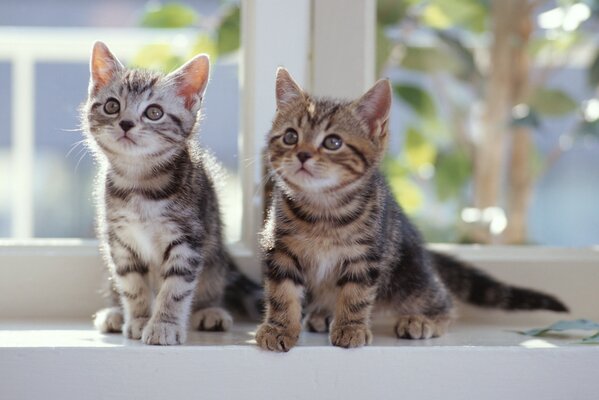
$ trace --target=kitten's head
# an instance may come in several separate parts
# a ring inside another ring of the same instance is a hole
[[[277,110],[268,139],[268,158],[275,175],[291,192],[311,192],[334,191],[345,187],[372,173],[377,168],[385,150],[387,139],[387,124],[391,102],[391,89],[388,80],[380,80],[359,99],[352,101],[343,101],[313,98],[301,89],[284,68],[278,68],[276,82]]]
[[[103,42],[95,42],[90,63],[91,75],[87,102],[83,105],[83,122],[85,129],[105,155],[110,159],[118,158],[133,161],[148,159],[184,147],[195,131],[202,99],[209,75],[209,59],[205,54],[197,56],[175,71],[167,75],[154,72],[125,68]]]

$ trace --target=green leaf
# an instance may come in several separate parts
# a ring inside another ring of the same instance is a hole
[[[447,31],[436,30],[436,35],[447,48],[453,56],[453,57],[457,62],[455,74],[461,80],[468,82],[482,82],[482,75],[476,65],[472,50],[464,46],[462,42],[456,37]]]
[[[405,16],[408,9],[410,5],[410,1],[386,0],[377,0],[377,22],[383,26],[395,25],[401,21]]]
[[[592,87],[596,87],[599,86],[599,50],[598,50],[594,57],[593,61],[589,67],[588,72],[588,79],[589,83]]]
[[[489,7],[479,0],[430,0],[424,8],[422,14],[422,22],[433,28],[440,29],[446,29],[454,27],[461,27],[476,33],[484,33],[489,18]]]
[[[511,126],[524,126],[534,128],[538,128],[540,125],[540,118],[535,109],[529,108],[528,112],[524,115],[517,117],[512,116]]]
[[[381,75],[382,69],[385,65],[393,49],[394,45],[393,43],[385,33],[385,29],[381,26],[377,26],[376,37],[376,70],[378,71],[378,75]]]
[[[453,58],[448,58],[447,54],[437,47],[420,47],[406,46],[401,61],[401,66],[406,69],[414,70],[427,73],[431,73],[449,70],[453,72],[457,71],[459,67]]]
[[[452,198],[458,197],[466,184],[470,180],[472,173],[472,163],[468,154],[463,151],[456,150],[451,152],[444,152],[439,154],[436,160],[435,167],[435,185],[437,196],[442,202]]]
[[[553,116],[561,116],[572,112],[578,109],[578,103],[562,90],[547,88],[538,88],[533,94],[530,100],[530,105],[537,111],[542,114]]]
[[[409,179],[405,177],[397,177],[393,178],[388,178],[393,195],[402,207],[408,214],[412,214],[420,209],[424,201],[424,197],[420,188]]]
[[[409,179],[410,171],[401,159],[387,155],[383,161],[383,171],[388,181],[395,198],[402,206],[406,212],[406,213],[411,214],[415,212],[422,206],[424,199],[421,189]]]
[[[582,121],[577,128],[576,133],[578,135],[582,136],[587,135],[599,137],[599,119],[592,121]]]
[[[163,72],[169,72],[182,65],[185,60],[174,54],[170,45],[165,43],[159,43],[143,46],[131,61],[131,66],[162,71]]]
[[[217,49],[219,54],[226,54],[237,50],[240,46],[240,9],[238,5],[230,8],[223,18],[217,32]]]
[[[544,328],[538,328],[520,332],[519,333],[529,336],[541,336],[549,332],[561,332],[569,330],[585,330],[583,331],[593,330],[591,331],[599,330],[599,323],[590,320],[584,319],[579,319],[577,320],[562,320]]]
[[[599,332],[597,332],[597,333],[593,335],[582,339],[582,343],[585,344],[599,344]]]
[[[417,170],[422,166],[429,164],[432,165],[435,160],[437,152],[435,146],[429,142],[425,136],[414,127],[409,127],[406,132],[404,151],[408,166],[413,170]]]
[[[421,87],[407,84],[399,84],[394,86],[394,92],[420,116],[426,119],[435,119],[437,116],[436,107],[432,98],[429,93],[422,89]]]
[[[146,11],[141,20],[141,26],[155,28],[179,28],[188,27],[196,23],[200,16],[190,7],[177,3],[167,3],[169,4],[153,6]]]
[[[218,54],[215,41],[208,35],[204,34],[200,34],[197,38],[194,43],[188,58],[192,58],[196,55],[203,53],[208,54],[211,60],[211,63],[215,61]]]

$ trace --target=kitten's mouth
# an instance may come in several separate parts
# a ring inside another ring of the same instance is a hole
[[[298,175],[307,175],[311,177],[313,177],[313,174],[303,166],[301,166],[296,172],[295,174]]]
[[[118,141],[116,142],[120,142],[122,141],[126,143],[130,143],[136,145],[137,143],[130,137],[125,134],[124,134],[116,140]]]

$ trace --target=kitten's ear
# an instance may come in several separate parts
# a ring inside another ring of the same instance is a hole
[[[208,55],[204,54],[200,54],[195,57],[168,75],[168,78],[174,80],[177,88],[178,95],[183,97],[185,102],[185,107],[189,110],[197,110],[201,103],[209,78],[210,63]]]
[[[120,61],[114,56],[103,42],[98,41],[94,43],[90,64],[90,92],[96,92],[110,82],[118,72],[123,70],[124,68]]]
[[[304,98],[304,93],[285,68],[280,67],[277,69],[276,80],[276,97],[277,109],[283,108],[287,105],[292,103],[300,99]]]
[[[386,126],[389,116],[392,98],[392,91],[390,83],[388,79],[381,79],[375,83],[375,85],[359,99],[355,102],[356,106],[356,111],[360,118],[364,120],[369,127],[371,138],[386,134]]]

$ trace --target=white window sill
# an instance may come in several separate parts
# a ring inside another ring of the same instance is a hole
[[[497,326],[457,322],[443,338],[419,341],[400,340],[393,337],[391,327],[375,324],[373,345],[361,349],[347,350],[330,346],[326,335],[303,333],[299,345],[287,354],[274,354],[259,350],[252,341],[256,324],[238,323],[230,333],[191,332],[186,345],[171,347],[146,346],[118,335],[102,335],[94,331],[89,321],[51,322],[4,321],[0,323],[0,355],[1,397],[8,399],[59,398],[68,399],[135,398],[174,398],[229,399],[308,398],[312,399],[353,398],[371,399],[398,398],[490,399],[523,398],[538,399],[593,398],[596,394],[596,378],[593,371],[599,370],[599,346],[574,344],[580,337],[530,338],[513,332],[530,326]]]

